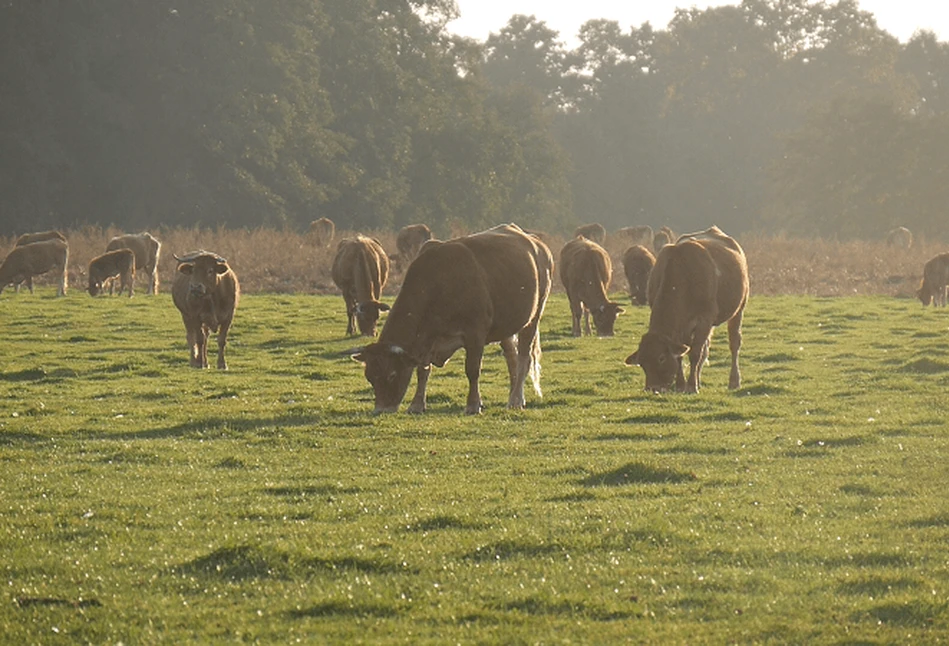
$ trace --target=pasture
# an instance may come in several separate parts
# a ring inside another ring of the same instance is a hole
[[[465,418],[462,352],[432,374],[427,414],[372,416],[372,390],[345,351],[364,341],[345,337],[345,314],[340,296],[247,294],[235,316],[227,373],[189,369],[182,322],[169,297],[91,298],[77,290],[61,300],[48,285],[31,295],[0,295],[0,421],[0,633],[8,643],[205,643],[217,641],[332,643],[932,643],[949,639],[949,427],[947,419],[949,312],[886,296],[756,296],[754,290],[745,316],[742,389],[729,393],[725,330],[717,330],[699,396],[645,394],[641,370],[622,365],[646,327],[648,309],[627,307],[612,338],[572,338],[566,297],[555,293],[542,323],[544,400],[529,391],[526,411],[506,411],[507,385],[499,348],[488,348],[483,373],[484,415]]]

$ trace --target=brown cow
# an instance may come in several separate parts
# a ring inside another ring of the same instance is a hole
[[[575,229],[574,236],[582,236],[601,245],[605,244],[606,236],[606,231],[602,224],[596,223],[589,223],[591,224],[581,225]]]
[[[749,280],[745,255],[736,241],[714,226],[706,231],[681,236],[674,245],[668,245],[660,252],[648,283],[648,300],[652,307],[648,332],[642,337],[638,350],[626,359],[627,365],[641,365],[646,375],[646,390],[661,392],[666,390],[675,382],[676,390],[694,393],[699,391],[701,369],[707,357],[713,327],[727,321],[732,360],[729,389],[741,387],[738,358],[741,342],[741,322],[749,291]],[[690,360],[690,372],[687,384],[683,377],[682,358],[687,352]]]
[[[51,240],[59,240],[67,244],[67,238],[63,233],[57,230],[49,230],[45,231],[29,233],[25,233],[19,236],[15,242],[15,247],[22,246],[29,244]],[[33,277],[31,276],[25,280],[27,286],[32,294],[34,290],[33,285]],[[18,294],[20,287],[20,283],[16,283],[14,288]]]
[[[598,336],[613,336],[613,330],[616,318],[624,310],[616,303],[609,301],[607,292],[612,276],[612,266],[610,256],[600,245],[581,236],[568,241],[561,250],[560,259],[560,276],[568,297],[572,314],[572,332],[574,336],[581,336],[581,313],[584,319],[584,330],[587,335],[591,334],[589,319],[591,311]]]
[[[149,289],[148,293],[154,295],[158,293],[159,285],[159,276],[158,271],[161,243],[149,233],[145,232],[138,234],[123,234],[112,238],[107,245],[106,251],[113,251],[119,249],[129,249],[133,251],[135,258],[135,270],[144,270],[149,277]],[[110,285],[110,295],[113,289]]]
[[[653,250],[655,254],[659,253],[663,247],[673,242],[673,238],[670,234],[671,230],[667,231],[665,226],[664,228],[656,232],[653,238]]]
[[[335,223],[325,216],[311,222],[309,227],[308,238],[315,246],[326,248],[330,246],[335,235]]]
[[[893,229],[887,232],[885,240],[887,246],[891,246],[909,250],[912,246],[913,240],[913,234],[908,228],[901,226]]]
[[[396,242],[398,253],[396,257],[399,268],[406,269],[420,252],[422,246],[429,240],[433,238],[431,230],[427,225],[419,223],[405,226],[398,232]]]
[[[949,284],[949,251],[937,255],[927,261],[924,267],[922,282],[916,294],[924,306],[934,302],[934,306],[947,306],[947,284]]]
[[[417,391],[408,409],[409,413],[422,413],[426,407],[426,390],[432,364],[441,367],[460,348],[466,349],[465,370],[469,385],[465,413],[478,414],[482,409],[479,381],[484,348],[487,343],[500,342],[507,364],[510,379],[509,408],[524,408],[524,383],[530,374],[536,393],[540,395],[540,344],[538,327],[550,289],[553,270],[553,257],[547,246],[515,225],[509,224],[443,242],[429,241],[408,270],[403,284],[377,342],[365,347],[354,359],[365,363],[365,375],[375,391],[375,413],[396,411],[404,398],[414,368],[418,378]]]
[[[225,349],[228,334],[240,297],[240,286],[236,275],[225,259],[213,253],[201,250],[179,257],[175,256],[178,265],[172,287],[173,302],[181,313],[186,330],[191,367],[208,368],[207,343],[210,332],[218,332],[218,369],[226,370]]]
[[[625,226],[617,230],[614,235],[627,240],[629,244],[649,247],[653,246],[654,236],[653,228],[648,225]]]
[[[656,262],[655,257],[649,249],[641,245],[630,246],[624,253],[623,258],[624,271],[628,284],[628,289],[631,300],[634,305],[645,305],[647,301],[647,285],[649,276]]]
[[[347,238],[340,241],[338,245],[332,268],[332,280],[341,289],[347,310],[347,335],[355,334],[357,324],[361,334],[374,337],[380,312],[389,310],[389,306],[379,301],[389,273],[389,259],[380,243],[374,239],[357,234],[355,238]]]
[[[56,238],[14,247],[0,265],[0,294],[6,286],[11,284],[16,285],[26,281],[30,292],[34,292],[32,278],[54,269],[61,274],[57,294],[63,297],[67,291],[67,286],[68,243]]]
[[[88,293],[92,296],[96,296],[101,292],[103,284],[106,280],[120,277],[121,282],[119,292],[120,296],[127,286],[130,299],[133,295],[133,289],[135,274],[135,255],[131,249],[119,249],[107,252],[95,258],[90,262],[88,271],[89,277]]]

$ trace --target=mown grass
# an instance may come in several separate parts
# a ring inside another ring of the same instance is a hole
[[[56,300],[50,287],[36,293],[0,296],[0,583],[0,633],[7,643],[200,643],[228,641],[355,643],[725,643],[930,643],[949,639],[949,514],[945,506],[949,445],[946,420],[949,314],[903,298],[752,297],[746,316],[742,389],[729,393],[724,333],[715,338],[699,396],[645,394],[641,372],[622,365],[646,326],[647,310],[627,308],[612,339],[572,338],[565,298],[555,295],[543,322],[543,401],[530,394],[527,411],[506,411],[507,386],[498,349],[487,353],[483,383],[486,413],[473,419],[462,415],[466,387],[459,355],[432,377],[429,414],[373,417],[370,387],[346,351],[361,342],[347,337],[341,297],[248,294],[238,312],[229,349],[229,373],[188,369],[183,326],[168,296],[93,299],[80,293]]]

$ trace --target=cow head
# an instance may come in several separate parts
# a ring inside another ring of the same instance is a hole
[[[690,349],[687,345],[676,343],[662,334],[647,332],[642,338],[638,349],[625,360],[626,365],[638,365],[643,368],[646,378],[645,391],[662,392],[670,389],[673,385],[679,372],[682,356],[686,354]]]
[[[375,394],[375,413],[396,412],[406,393],[414,369],[419,365],[418,361],[409,356],[403,348],[390,344],[374,343],[365,347],[358,354],[352,355],[354,360],[365,364],[365,376],[372,386]]]
[[[931,304],[933,300],[933,295],[924,283],[916,292],[916,295],[923,305],[923,306],[927,306]]]
[[[220,276],[230,270],[225,258],[206,252],[199,252],[181,258],[174,256],[178,262],[178,271],[190,277],[189,296],[199,298],[210,294],[217,285]]]
[[[362,335],[373,337],[376,333],[376,324],[379,318],[381,312],[390,310],[390,306],[384,303],[375,300],[357,303],[355,309],[356,320],[359,328]]]
[[[91,296],[95,297],[101,292],[102,288],[102,283],[100,279],[96,276],[96,272],[90,272],[89,278],[88,291]]]
[[[617,316],[625,311],[619,304],[607,301],[607,302],[592,310],[593,319],[598,335],[602,337],[613,336],[614,332],[614,326]]]

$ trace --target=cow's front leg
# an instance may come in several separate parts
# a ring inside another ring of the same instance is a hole
[[[711,330],[711,326],[701,326],[697,327],[693,335],[693,342],[688,353],[690,365],[690,370],[688,379],[684,392],[692,394],[699,392],[700,376],[704,362],[707,357]]]
[[[741,377],[739,365],[739,355],[742,339],[741,325],[743,316],[743,311],[739,311],[733,318],[728,321],[728,329],[729,347],[732,359],[730,376],[729,381],[729,389],[735,389],[740,388],[741,382]]]
[[[207,346],[210,330],[205,324],[200,324],[198,331],[199,368],[208,368],[207,351]]]
[[[227,342],[227,336],[231,320],[225,320],[220,325],[220,329],[218,335],[218,353],[217,368],[220,370],[227,370],[227,364],[225,358],[225,349]]]
[[[479,382],[484,346],[480,344],[474,345],[466,346],[465,372],[469,382],[469,390],[465,412],[466,414],[471,415],[479,414],[482,410],[482,402],[479,387]]]
[[[30,293],[33,294],[34,292],[34,287],[33,278],[31,275],[26,277],[26,283]]]
[[[423,366],[418,366],[417,371],[417,387],[416,392],[407,410],[408,413],[417,414],[425,412],[426,408],[427,385],[431,370],[431,364]]]
[[[572,296],[569,297],[569,302],[571,310],[572,320],[572,335],[575,337],[581,337],[581,317],[583,313],[583,306],[581,302]]]

